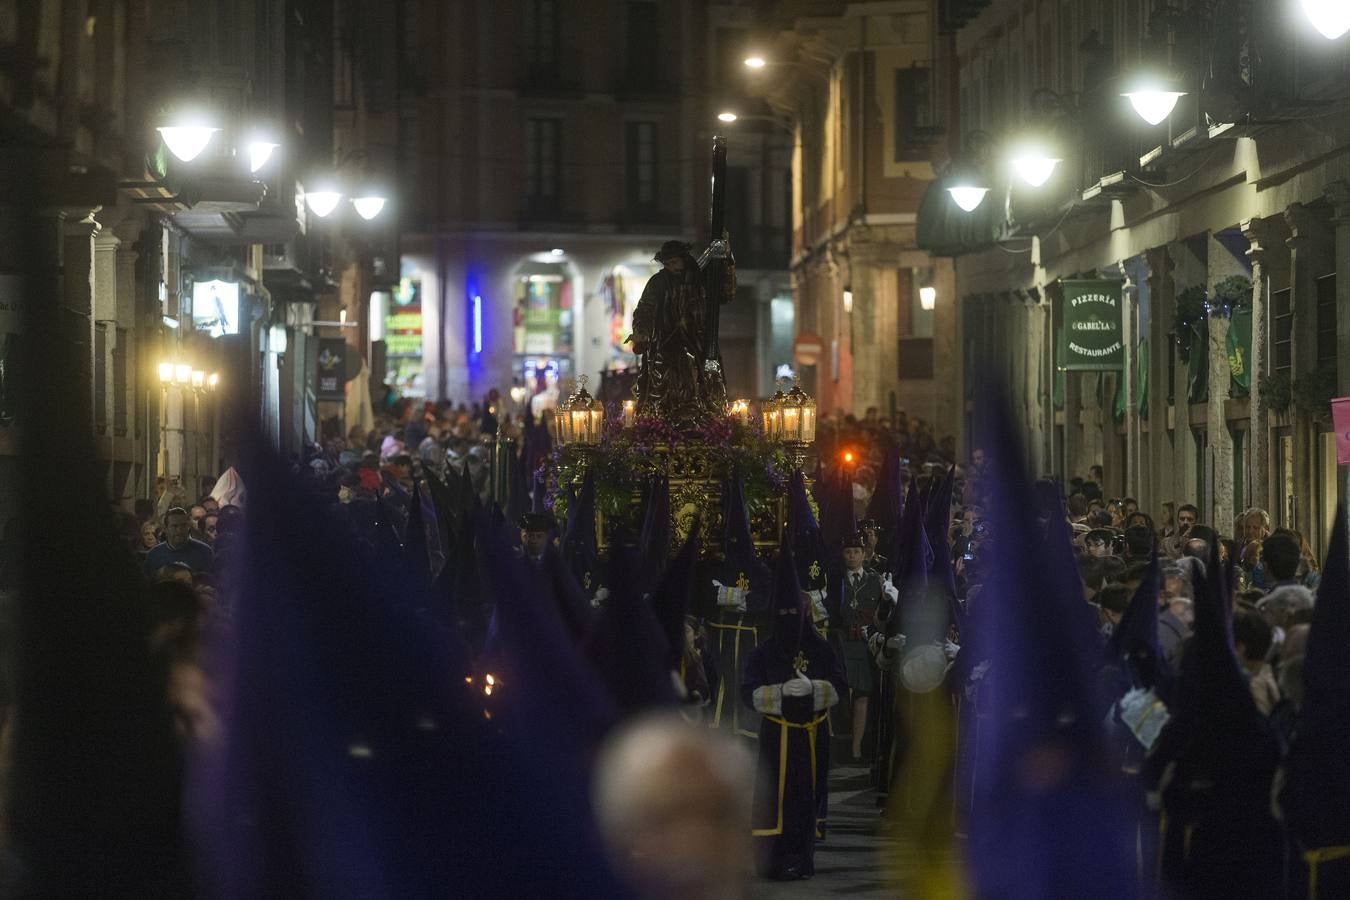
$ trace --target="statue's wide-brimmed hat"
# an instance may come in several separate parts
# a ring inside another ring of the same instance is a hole
[[[673,258],[682,257],[690,253],[691,249],[691,244],[677,240],[671,240],[664,243],[654,257],[654,261],[663,263],[668,260]]]

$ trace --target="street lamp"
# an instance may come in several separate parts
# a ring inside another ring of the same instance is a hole
[[[194,370],[191,371],[191,385],[194,391],[200,391],[204,390],[206,382],[206,373],[202,370]]]
[[[1186,95],[1186,91],[1177,91],[1166,79],[1147,74],[1138,76],[1128,83],[1128,89],[1120,94],[1129,100],[1136,113],[1150,125],[1158,125],[1170,115],[1180,98]]]
[[[1350,6],[1342,0],[1301,0],[1301,4],[1306,14],[1316,29],[1328,40],[1336,40],[1350,30]]]
[[[1062,159],[1051,155],[1042,148],[1033,146],[1018,148],[1010,161],[1015,172],[1028,184],[1033,187],[1040,187],[1047,182]]]
[[[256,173],[266,165],[272,154],[279,144],[267,141],[256,140],[249,143],[248,148],[251,173]]]
[[[158,365],[158,376],[162,385],[166,386],[172,382],[174,377],[174,364],[170,362],[160,362]]]
[[[795,142],[797,135],[796,129],[790,123],[769,115],[753,114],[743,115],[730,111],[723,111],[716,117],[721,121],[728,124],[738,122],[767,122],[793,136]]]
[[[332,190],[320,190],[305,193],[305,201],[311,211],[320,218],[324,218],[334,211],[343,196],[340,192]]]
[[[971,212],[980,206],[990,188],[978,184],[976,180],[965,179],[946,188],[958,207],[966,212]]]
[[[217,389],[219,382],[219,373],[213,372],[207,376],[206,382],[207,390],[213,392]]]
[[[767,65],[766,61],[763,57],[756,55],[748,56],[744,61],[744,65],[749,68],[756,70],[763,69]]]
[[[372,194],[364,196],[353,198],[351,202],[360,216],[367,221],[372,220],[379,215],[386,203],[386,197]]]
[[[965,212],[971,212],[980,206],[991,187],[979,166],[973,161],[982,158],[981,156],[962,155],[952,164],[946,173],[945,177],[947,184],[946,189],[958,207]],[[970,137],[971,141],[982,132]]]
[[[186,386],[191,383],[192,375],[192,368],[189,364],[179,363],[174,368],[174,382],[180,386]]]
[[[919,288],[919,295],[921,308],[926,311],[931,311],[935,309],[936,295],[936,287],[926,285]]]
[[[213,127],[195,124],[178,124],[156,128],[171,153],[182,162],[189,162],[196,158],[205,148],[211,138],[220,129]]]

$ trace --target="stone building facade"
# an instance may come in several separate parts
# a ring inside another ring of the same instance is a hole
[[[932,160],[944,152],[949,115],[936,94],[934,18],[928,3],[900,2],[880,3],[770,3],[761,11],[761,50],[768,63],[758,81],[765,101],[795,129],[792,267],[797,333],[820,350],[819,359],[798,358],[803,382],[824,411],[862,414],[872,406],[886,416],[900,410],[931,423],[938,435],[960,436],[960,369],[956,344],[956,311],[952,261],[919,248],[915,235],[919,205],[935,175]],[[926,311],[919,298],[922,286],[936,289],[935,308]]]
[[[1153,18],[1148,3],[996,2],[940,4],[935,38],[946,56],[944,92],[959,99],[959,126],[968,160],[980,161],[992,191],[977,214],[984,226],[957,235],[941,180],[925,203],[924,237],[954,259],[968,413],[981,377],[1007,383],[1038,471],[1069,478],[1102,463],[1108,496],[1132,494],[1156,517],[1167,504],[1196,503],[1204,521],[1231,535],[1236,515],[1251,507],[1268,509],[1275,524],[1296,527],[1315,548],[1324,548],[1336,502],[1346,498],[1345,469],[1337,470],[1328,399],[1350,394],[1350,279],[1336,275],[1350,264],[1346,211],[1350,117],[1343,115],[1350,41],[1327,42],[1300,17],[1284,15],[1280,4],[1219,3],[1212,17]],[[1124,363],[1112,372],[1059,372],[1056,338],[1064,316],[1061,280],[1086,277],[1122,281]],[[1130,71],[1145,65],[1171,72],[1186,92],[1169,118],[1152,128],[1136,117],[1120,94]],[[1039,190],[1014,184],[1004,168],[1006,148],[1031,133],[1064,160]],[[1251,281],[1250,312],[1224,309],[1224,289],[1234,276]],[[1250,317],[1249,344],[1228,332]],[[1211,61],[1203,73],[1187,64],[1197,58]]]
[[[313,397],[316,310],[352,268],[374,272],[392,234],[375,225],[354,229],[355,215],[320,223],[305,207],[304,190],[323,178],[358,180],[380,169],[379,152],[367,148],[366,108],[373,54],[342,23],[351,21],[359,4],[319,0],[163,0],[54,3],[0,2],[0,127],[0,340],[5,377],[0,392],[0,525],[13,515],[16,462],[25,427],[14,400],[22,388],[23,324],[27,316],[74,316],[81,391],[70,400],[72,412],[89,422],[110,497],[128,513],[139,499],[155,499],[160,477],[178,480],[193,500],[232,457],[222,428],[228,406],[255,412],[279,449],[294,450],[318,437],[319,415]],[[155,128],[177,123],[184,113],[205,116],[218,130],[197,159],[182,164],[169,153]],[[193,319],[196,288],[214,281],[239,292],[237,320],[216,335]],[[248,143],[263,136],[281,145],[268,164],[251,172]],[[197,380],[160,382],[160,364],[183,364],[204,374]],[[24,283],[56,288],[36,310]],[[362,320],[364,291],[353,291],[351,318]],[[216,391],[204,378],[215,372]]]
[[[593,391],[601,375],[635,365],[623,342],[628,318],[646,279],[657,270],[651,259],[664,240],[681,239],[702,247],[706,240],[712,136],[724,132],[729,142],[728,221],[740,288],[736,301],[722,310],[721,344],[731,395],[752,398],[770,393],[776,365],[788,362],[791,322],[781,314],[788,292],[787,267],[790,140],[749,120],[724,125],[715,116],[726,109],[748,112],[741,72],[726,63],[742,57],[753,20],[748,5],[713,1],[683,3],[533,0],[513,3],[411,1],[403,3],[399,111],[402,191],[408,202],[401,241],[403,282],[391,301],[417,313],[398,321],[421,333],[394,335],[384,372],[390,383],[415,396],[469,403],[509,388],[556,397],[586,374]]]

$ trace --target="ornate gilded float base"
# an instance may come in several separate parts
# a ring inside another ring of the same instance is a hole
[[[559,457],[553,497],[555,515],[561,520],[571,496],[579,489],[587,470],[595,471],[597,543],[604,553],[619,526],[637,535],[642,524],[642,486],[651,476],[664,476],[669,481],[673,555],[684,543],[696,517],[701,519],[700,558],[718,557],[723,535],[722,490],[724,481],[737,466],[742,474],[752,537],[757,548],[770,550],[779,544],[786,522],[786,488],[791,471],[808,463],[806,448],[757,442],[747,434],[742,439],[716,443],[686,438],[674,444],[643,445],[635,442],[617,442],[592,448],[567,448]]]

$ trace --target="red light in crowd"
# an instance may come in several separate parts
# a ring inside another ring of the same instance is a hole
[[[852,451],[844,451],[842,457],[844,464],[852,464],[855,459],[854,455]]]

